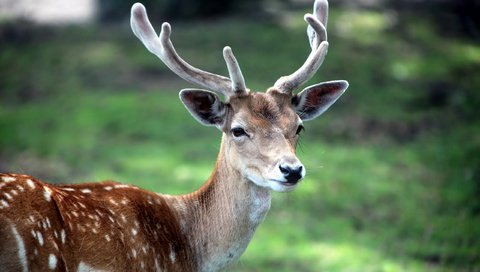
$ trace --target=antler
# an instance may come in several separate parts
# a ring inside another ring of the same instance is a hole
[[[326,28],[328,17],[328,4],[327,0],[316,0],[314,4],[314,9],[313,11],[314,15],[310,14],[305,14],[304,19],[309,25],[307,29],[307,33],[312,51],[303,65],[296,71],[290,75],[282,77],[275,82],[274,87],[280,91],[286,93],[291,94],[293,90],[297,88],[312,78],[323,62],[327,52],[328,45]]]
[[[194,67],[183,60],[177,53],[170,39],[171,30],[170,23],[163,23],[159,37],[158,38],[147,16],[145,7],[140,3],[136,3],[132,6],[131,13],[131,27],[134,33],[142,42],[148,50],[162,60],[172,71],[185,80],[189,82],[223,94],[227,97],[234,95],[242,94],[247,92],[245,85],[244,79],[239,66],[229,46],[224,48],[223,53],[229,72],[230,78],[210,73]]]

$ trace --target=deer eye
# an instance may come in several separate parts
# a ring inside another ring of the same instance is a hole
[[[300,124],[297,129],[296,131],[296,135],[298,135],[303,131],[305,130],[304,126]]]
[[[243,128],[237,127],[231,129],[231,132],[234,137],[237,137],[248,136],[248,135]]]

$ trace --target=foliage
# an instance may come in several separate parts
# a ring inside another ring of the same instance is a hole
[[[308,170],[308,176],[295,192],[274,195],[272,209],[241,260],[231,271],[478,271],[480,267],[480,202],[478,198],[480,191],[480,123],[478,118],[480,77],[480,49],[475,42],[465,37],[436,30],[429,16],[424,14],[339,9],[331,12],[329,28],[330,50],[324,65],[311,83],[335,79],[349,79],[350,89],[320,120],[308,122],[298,153]],[[0,44],[0,170],[27,173],[55,182],[112,179],[171,194],[186,193],[198,188],[208,176],[213,166],[221,134],[214,129],[200,126],[189,115],[178,100],[176,91],[189,86],[176,77],[140,44],[125,25],[74,27],[51,29],[22,24],[20,28],[5,24],[0,32],[11,37]],[[216,73],[226,74],[220,50],[227,43],[234,49],[250,89],[262,90],[269,86],[280,76],[291,72],[304,61],[308,48],[300,12],[294,12],[282,26],[266,22],[246,22],[234,19],[224,19],[219,23],[188,23],[173,26],[173,39],[179,52],[194,65]]]

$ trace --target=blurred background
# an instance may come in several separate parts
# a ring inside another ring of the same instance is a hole
[[[307,123],[298,152],[307,169],[307,177],[297,190],[288,194],[274,194],[272,209],[239,262],[228,271],[480,271],[480,6],[479,1],[437,0],[331,0],[328,26],[330,46],[326,61],[310,83],[339,79],[349,80],[350,87],[341,99],[319,119]],[[27,173],[50,182],[67,183],[111,179],[170,194],[183,194],[197,189],[208,177],[213,168],[220,141],[220,131],[197,124],[178,101],[178,90],[191,86],[178,78],[155,57],[149,53],[131,32],[128,20],[132,1],[108,0],[0,0],[0,171]],[[310,12],[313,1],[299,0],[144,0],[151,20],[157,31],[164,20],[172,21],[172,40],[180,54],[193,65],[214,73],[227,74],[221,51],[226,44],[233,48],[250,89],[263,91],[283,75],[290,74],[304,62],[309,51],[302,14]]]

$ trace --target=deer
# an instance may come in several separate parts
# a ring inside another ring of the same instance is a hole
[[[328,4],[326,0],[315,0],[313,14],[306,14],[304,18],[308,24],[307,30],[311,51],[303,65],[291,74],[280,78],[264,92],[255,92],[247,88],[240,67],[230,47],[224,47],[223,54],[230,77],[213,74],[199,69],[184,61],[177,53],[170,39],[171,26],[164,22],[158,37],[147,16],[145,7],[138,2],[133,5],[131,11],[131,27],[135,36],[156,56],[181,78],[206,89],[187,88],[180,91],[180,100],[192,116],[203,125],[216,127],[222,134],[217,161],[210,177],[198,190],[188,194],[175,196],[147,191],[136,186],[110,181],[87,183],[55,185],[41,181],[29,175],[6,173],[0,175],[0,267],[5,271],[216,271],[224,269],[240,258],[271,206],[271,192],[292,192],[305,176],[306,170],[296,154],[296,146],[305,121],[312,120],[326,111],[347,89],[348,83],[343,80],[330,81],[312,85],[295,94],[295,90],[312,78],[323,62],[328,48],[327,31]]]

